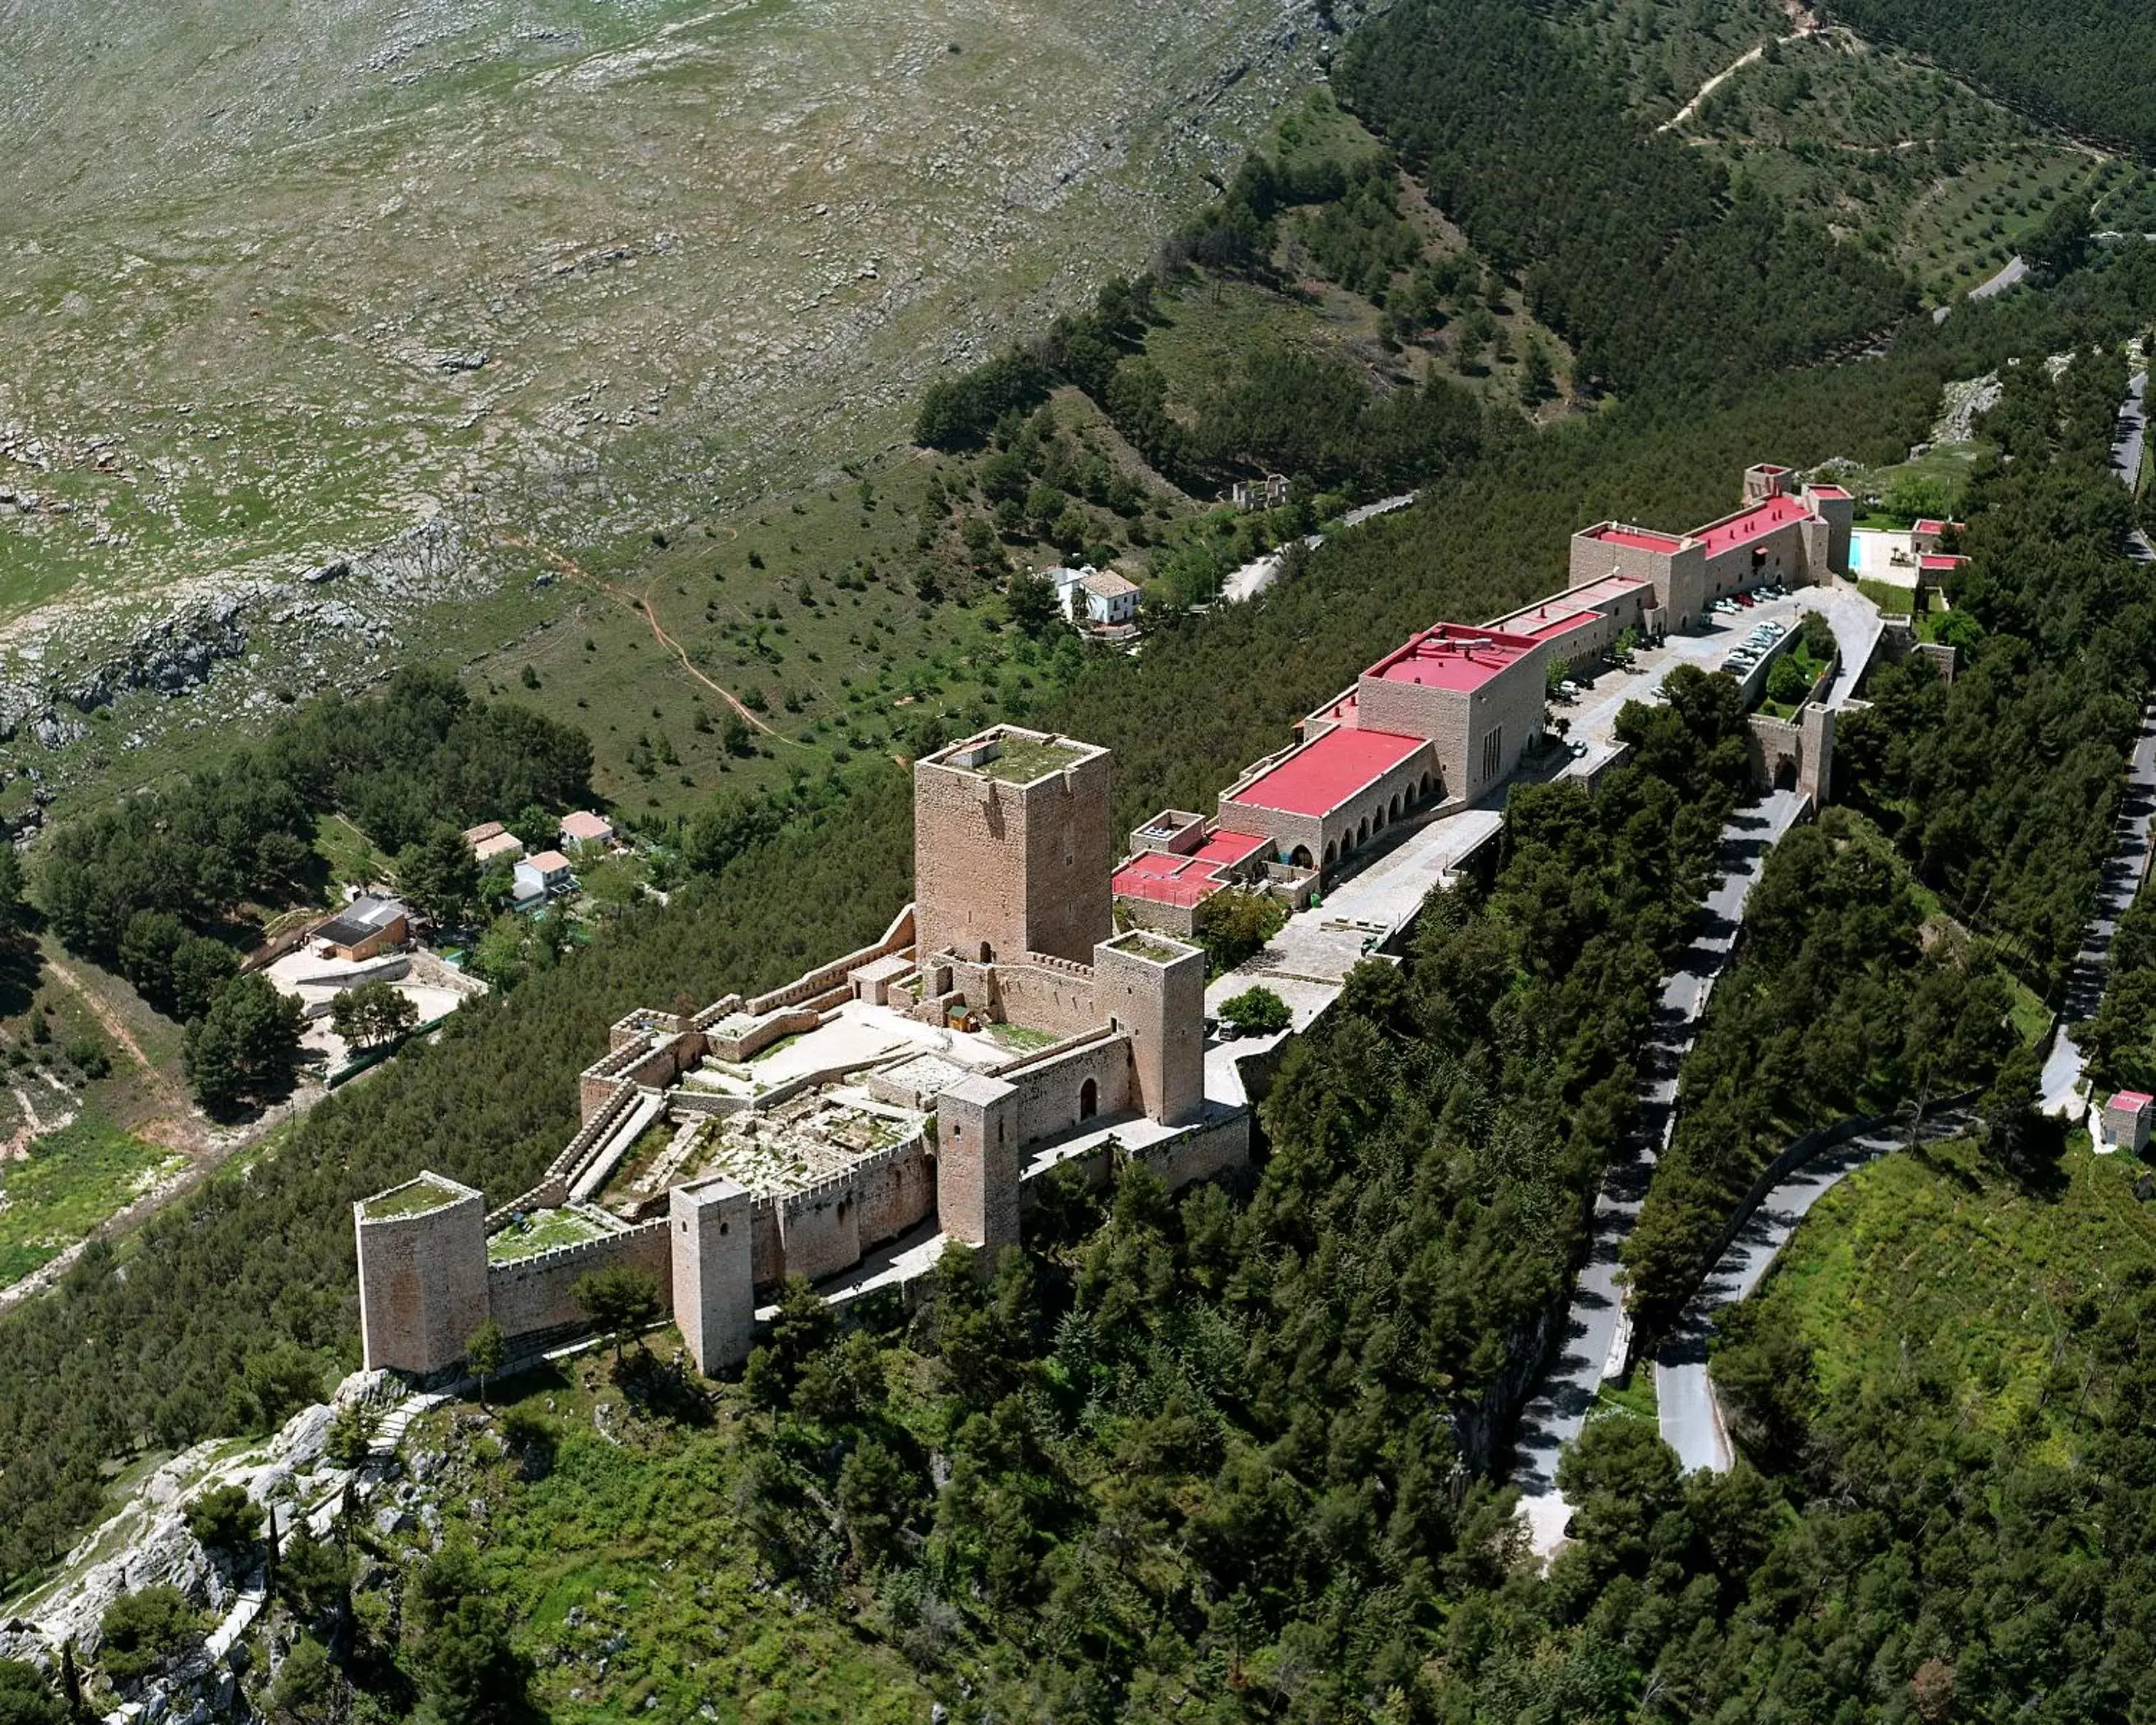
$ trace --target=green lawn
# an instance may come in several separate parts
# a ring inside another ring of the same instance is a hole
[[[1885,615],[1907,618],[1912,614],[1914,595],[1912,590],[1880,581],[1863,580],[1858,583],[1860,591]]]
[[[2053,1188],[2024,1189],[1972,1144],[1958,1142],[1888,1156],[1862,1169],[1824,1198],[1793,1239],[1760,1296],[1780,1308],[1814,1348],[1821,1404],[1857,1394],[1917,1357],[1949,1376],[1964,1421],[1998,1431],[2032,1419],[2049,1430],[2056,1459],[2064,1460],[2074,1396],[2046,1393],[2059,1340],[2115,1299],[2128,1275],[2156,1270],[2156,1208],[2137,1201],[2133,1189],[2141,1166],[2123,1156],[2096,1157],[2080,1131],[2073,1133]]]
[[[186,1159],[132,1136],[98,1119],[86,1117],[38,1140],[27,1156],[0,1164],[0,1287],[18,1282],[79,1241],[162,1177],[183,1166]]]
[[[609,1231],[603,1223],[576,1208],[567,1207],[532,1212],[521,1224],[513,1224],[488,1238],[488,1260],[497,1264],[518,1261],[559,1247],[577,1244],[596,1238]]]

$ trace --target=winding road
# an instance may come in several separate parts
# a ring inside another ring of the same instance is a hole
[[[1702,1468],[1727,1473],[1733,1464],[1733,1453],[1707,1370],[1707,1341],[1717,1314],[1753,1293],[1804,1217],[1824,1194],[1860,1166],[1908,1143],[1907,1128],[1897,1123],[1881,1125],[1818,1154],[1769,1191],[1706,1278],[1656,1359],[1654,1369],[1660,1433],[1688,1471]],[[1957,1136],[1969,1128],[1967,1112],[1943,1111],[1924,1120],[1920,1136],[1927,1142]]]
[[[1734,816],[1722,833],[1722,878],[1708,896],[1697,937],[1665,983],[1642,1052],[1640,1133],[1608,1171],[1595,1205],[1589,1259],[1578,1278],[1562,1343],[1534,1398],[1523,1408],[1514,1444],[1513,1480],[1522,1487],[1522,1506],[1536,1551],[1548,1555],[1561,1541],[1572,1510],[1558,1491],[1553,1475],[1563,1446],[1577,1438],[1604,1377],[1621,1369],[1630,1338],[1617,1278],[1620,1251],[1635,1223],[1661,1150],[1666,1146],[1674,1124],[1679,1065],[1693,1043],[1714,983],[1728,961],[1750,893],[1772,849],[1801,814],[1805,800],[1792,790],[1779,790]]]
[[[2145,369],[2136,373],[2129,381],[2128,394],[2121,406],[2112,455],[2112,466],[2131,492],[2136,489],[2143,459],[2148,372]],[[2156,563],[2156,548],[2145,532],[2137,528],[2129,533],[2129,554],[2143,563]]]

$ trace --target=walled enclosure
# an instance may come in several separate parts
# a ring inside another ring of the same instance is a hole
[[[588,1326],[571,1292],[575,1284],[586,1275],[608,1269],[631,1269],[652,1277],[659,1288],[662,1310],[671,1311],[675,1296],[667,1223],[663,1218],[506,1263],[490,1263],[485,1272],[490,1316],[524,1351],[578,1334]]]

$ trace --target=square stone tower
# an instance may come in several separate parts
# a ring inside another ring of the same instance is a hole
[[[1198,1112],[1204,1101],[1204,1001],[1206,968],[1203,950],[1158,934],[1136,929],[1098,946],[1095,958],[1097,1007],[1130,1039],[1137,1104],[1152,1120],[1166,1125],[1180,1124]]]
[[[672,1277],[675,1321],[698,1369],[708,1374],[745,1362],[752,1347],[755,1320],[751,1194],[737,1182],[721,1177],[672,1189],[670,1197]]]
[[[1112,931],[1110,754],[1094,744],[1003,725],[918,762],[916,768],[916,909],[918,955],[924,960],[948,948],[967,961],[1017,962],[1029,950],[1083,964]]]
[[[478,1191],[429,1171],[354,1205],[364,1363],[368,1370],[391,1369],[426,1377],[464,1360],[470,1338],[490,1316],[484,1199]]]
[[[1019,1092],[1014,1085],[998,1079],[975,1075],[944,1091],[937,1099],[937,1203],[938,1218],[944,1233],[979,1249],[989,1264],[1004,1247],[1019,1244],[1019,1190],[1020,1180]]]

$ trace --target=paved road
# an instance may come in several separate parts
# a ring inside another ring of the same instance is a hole
[[[2017,255],[1991,278],[1969,291],[1968,297],[1973,300],[1983,300],[1996,296],[2025,280],[2030,271],[2025,260]]]
[[[2112,456],[2112,466],[2130,491],[2137,485],[2142,466],[2146,425],[2146,399],[2149,373],[2145,369],[2133,377],[2120,411]],[[2136,528],[2129,536],[2129,551],[2138,561],[2156,563],[2156,548],[2146,533]]]
[[[2102,867],[2094,917],[2086,932],[2082,949],[2068,974],[2061,1012],[2063,1025],[2045,1066],[2041,1083],[2046,1112],[2077,1119],[2084,1105],[2078,1093],[2084,1062],[2082,1053],[2063,1027],[2091,1016],[2100,1001],[2108,966],[2108,954],[2118,922],[2148,873],[2151,855],[2152,815],[2156,815],[2156,703],[2143,712],[2141,731],[2129,757],[2126,790],[2116,827],[2113,854]]]
[[[1709,1274],[1655,1361],[1655,1379],[1661,1433],[1687,1471],[1703,1468],[1727,1473],[1734,1456],[1708,1372],[1707,1342],[1717,1313],[1752,1294],[1804,1215],[1824,1194],[1856,1168],[1907,1143],[1907,1127],[1898,1125],[1881,1128],[1825,1151],[1773,1189]],[[1925,1122],[1922,1136],[1929,1142],[1967,1130],[1967,1114],[1942,1114]]]
[[[1554,1470],[1562,1446],[1577,1437],[1604,1377],[1621,1366],[1629,1336],[1617,1283],[1618,1254],[1638,1215],[1661,1149],[1666,1146],[1673,1125],[1679,1064],[1691,1047],[1714,981],[1727,962],[1748,897],[1771,848],[1792,826],[1803,805],[1795,792],[1778,791],[1734,816],[1723,833],[1722,877],[1708,897],[1697,940],[1666,981],[1642,1051],[1640,1136],[1609,1168],[1596,1203],[1591,1248],[1578,1280],[1562,1345],[1537,1396],[1524,1408],[1515,1443],[1513,1479],[1524,1489],[1522,1506],[1536,1551],[1547,1554],[1558,1543],[1571,1511],[1554,1485]]]

